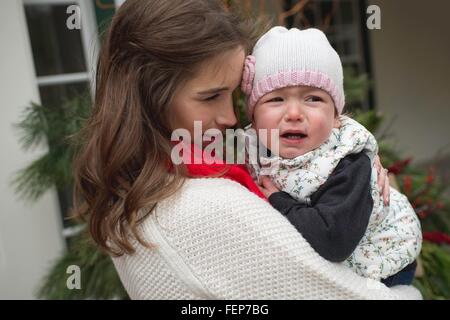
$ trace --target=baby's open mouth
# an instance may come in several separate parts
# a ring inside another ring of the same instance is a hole
[[[289,139],[292,140],[296,140],[306,138],[307,136],[306,134],[302,132],[292,131],[287,131],[280,136],[283,138]]]

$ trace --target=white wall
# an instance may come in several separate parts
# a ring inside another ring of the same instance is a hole
[[[15,0],[2,0],[0,4],[0,145],[1,155],[0,178],[0,299],[30,299],[35,298],[33,294],[42,277],[51,265],[51,261],[58,257],[64,248],[62,236],[60,215],[55,190],[49,192],[36,203],[25,203],[16,196],[10,186],[10,182],[14,172],[25,166],[44,150],[38,150],[34,152],[24,152],[19,148],[16,131],[12,129],[13,123],[17,123],[24,108],[31,101],[39,102],[39,96],[36,84],[31,50],[29,42],[22,2]]]
[[[377,108],[391,117],[396,116],[395,125],[392,132],[397,139],[397,146],[403,150],[405,155],[411,155],[418,163],[433,158],[438,150],[445,147],[450,153],[450,25],[448,21],[450,13],[450,1],[442,0],[423,1],[419,0],[369,0],[369,4],[377,4],[381,9],[381,30],[368,31],[371,42],[371,48]]]

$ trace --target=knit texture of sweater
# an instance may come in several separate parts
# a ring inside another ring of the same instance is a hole
[[[187,179],[182,188],[174,195],[160,202],[154,211],[138,226],[143,239],[154,247],[148,248],[133,240],[136,253],[113,258],[114,264],[131,299],[422,299],[418,290],[410,286],[399,286],[389,289],[377,281],[360,277],[343,265],[329,262],[318,255],[289,221],[266,202],[236,182],[219,178]]]

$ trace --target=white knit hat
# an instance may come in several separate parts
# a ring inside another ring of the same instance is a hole
[[[343,75],[342,64],[338,54],[332,47],[322,31],[312,28],[300,31],[296,28],[288,29],[278,26],[270,30],[259,39],[254,48],[253,54],[246,57],[243,78],[241,88],[247,96],[247,116],[252,119],[255,105],[262,96],[279,88],[302,85],[320,88],[327,92],[332,98],[339,115],[342,111],[345,103],[343,84]]]

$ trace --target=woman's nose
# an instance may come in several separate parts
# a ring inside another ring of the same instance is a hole
[[[237,121],[236,115],[233,107],[233,103],[232,102],[230,103],[225,105],[220,109],[222,109],[216,120],[218,125],[227,128],[232,127],[236,125]]]

